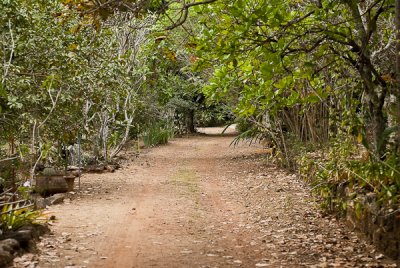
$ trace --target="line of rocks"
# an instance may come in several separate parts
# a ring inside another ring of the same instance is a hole
[[[55,194],[46,198],[44,198],[39,195],[35,197],[33,197],[35,204],[36,208],[41,209],[43,209],[49,206],[63,203],[65,198],[66,198],[66,194],[62,193],[57,193],[59,194]],[[70,194],[75,194],[74,192],[70,192]]]
[[[24,252],[34,251],[35,247],[34,239],[35,240],[39,239],[40,236],[49,231],[48,227],[43,225],[35,224],[28,224],[15,231],[10,231],[5,233],[0,236],[0,268],[7,267],[11,264],[12,260],[18,255]]]
[[[15,231],[8,231],[3,234],[0,234],[0,268],[7,267],[11,264],[14,258],[23,253],[30,252],[34,252],[36,248],[34,241],[39,239],[39,237],[46,233],[50,231],[48,227],[44,225],[36,224],[29,224],[22,227]],[[66,196],[66,194],[59,193],[46,198],[44,198],[39,195],[33,197],[34,202],[37,209],[43,209],[49,206],[59,204],[63,202]]]

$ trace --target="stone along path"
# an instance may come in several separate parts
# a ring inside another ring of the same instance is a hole
[[[85,175],[82,179],[82,194],[71,195],[64,203],[48,208],[58,220],[51,225],[52,233],[45,236],[38,245],[39,253],[29,254],[16,259],[13,267],[204,267],[396,267],[395,263],[387,259],[350,230],[340,221],[322,214],[305,184],[292,175],[269,165],[263,155],[260,146],[241,145],[235,148],[229,146],[234,136],[208,135],[200,135],[172,140],[168,145],[154,148],[145,152],[138,158],[134,158],[115,173]],[[213,129],[215,134],[222,129]]]

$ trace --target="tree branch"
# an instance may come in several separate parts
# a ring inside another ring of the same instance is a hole
[[[11,49],[10,56],[8,62],[5,62],[4,67],[4,73],[2,81],[3,86],[5,83],[6,78],[8,74],[8,73],[12,60],[14,53],[15,43],[13,34],[11,26],[11,20],[9,19],[8,23],[11,40]],[[5,60],[5,57],[4,58]]]
[[[219,0],[204,0],[204,1],[185,4],[182,6],[181,11],[182,12],[178,20],[170,26],[166,27],[166,30],[171,30],[180,26],[185,23],[185,22],[187,19],[189,11],[189,8],[200,5],[203,5],[212,3],[217,1]]]

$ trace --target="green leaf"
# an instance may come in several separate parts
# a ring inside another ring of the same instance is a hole
[[[0,85],[0,97],[2,97],[6,99],[7,97],[7,93],[3,85],[1,83]]]
[[[321,101],[320,97],[315,94],[312,94],[306,97],[306,102],[311,104],[318,103]]]
[[[267,80],[271,79],[273,74],[272,73],[272,65],[269,63],[267,62],[265,62],[261,64],[261,68],[260,69],[264,79]]]

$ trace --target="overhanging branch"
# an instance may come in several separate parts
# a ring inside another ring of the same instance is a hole
[[[183,5],[181,9],[181,14],[178,20],[174,23],[166,28],[166,30],[171,30],[180,26],[185,23],[185,22],[187,19],[189,11],[189,8],[196,6],[208,4],[218,1],[219,0],[203,0],[205,1],[189,3]]]

